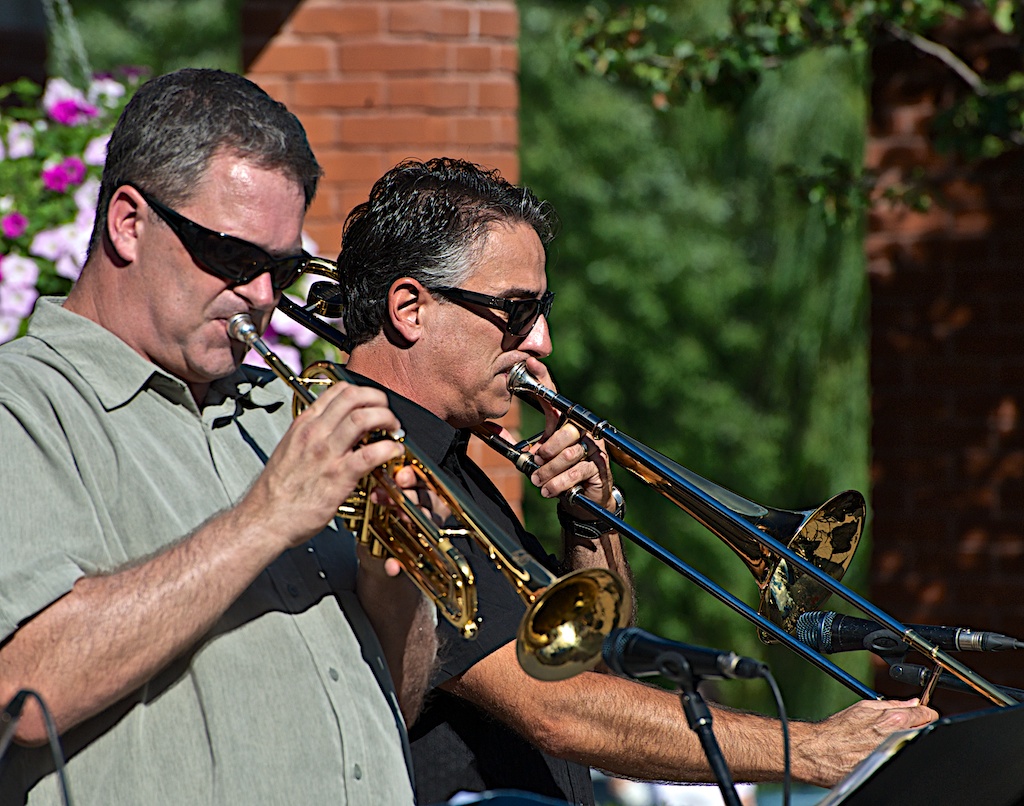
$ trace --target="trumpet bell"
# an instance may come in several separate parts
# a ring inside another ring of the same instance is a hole
[[[605,569],[593,568],[574,572],[561,577],[544,590],[527,612],[519,627],[517,637],[517,658],[521,666],[530,676],[543,681],[563,680],[592,668],[601,660],[604,639],[615,629],[627,626],[628,615],[623,606],[624,590],[620,578]]]

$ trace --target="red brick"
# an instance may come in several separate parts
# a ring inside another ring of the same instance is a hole
[[[378,151],[364,152],[349,150],[325,149],[317,153],[318,158],[325,170],[325,178],[337,183],[357,184],[369,186],[391,167]]]
[[[517,110],[519,106],[519,88],[517,80],[513,75],[501,78],[484,80],[480,82],[478,93],[478,105],[483,109]]]
[[[391,7],[389,15],[389,28],[393,33],[406,34],[425,34],[465,38],[470,32],[470,10],[465,4],[434,2],[417,2],[408,4],[395,4]]]
[[[510,3],[504,8],[480,8],[479,13],[479,32],[480,36],[510,39],[516,39],[519,34],[519,17],[515,5]]]
[[[317,106],[337,109],[370,108],[379,106],[383,103],[386,90],[386,83],[380,80],[360,79],[311,79],[295,83],[294,96],[296,103],[306,106]]]
[[[302,112],[296,106],[292,106],[292,111],[296,113],[304,127],[310,144],[319,158],[320,147],[330,145],[337,141],[337,117],[326,113],[320,114],[313,112]]]
[[[441,44],[418,42],[403,43],[387,42],[362,42],[348,43],[344,42],[338,45],[338,62],[341,70],[348,73],[382,72],[386,73],[403,72],[421,72],[446,68],[447,47]]]
[[[308,43],[286,44],[279,41],[272,43],[259,55],[249,69],[251,74],[270,73],[291,74],[307,72],[321,72],[327,70],[332,64],[332,49],[327,45]]]
[[[494,70],[497,62],[496,48],[488,44],[457,44],[450,47],[452,65],[455,70],[474,72],[484,72]]]
[[[469,80],[458,78],[453,79],[434,76],[412,78],[394,78],[388,83],[389,99],[391,106],[410,106],[443,109],[466,109],[470,104],[472,84]]]
[[[307,2],[301,4],[287,26],[289,30],[297,33],[312,34],[334,35],[340,38],[346,35],[379,33],[384,30],[384,6],[379,3],[325,3]]]
[[[354,145],[369,144],[394,147],[400,143],[413,143],[423,145],[441,145],[449,141],[445,118],[426,115],[399,115],[395,114],[345,118],[340,123],[340,136],[343,143]]]

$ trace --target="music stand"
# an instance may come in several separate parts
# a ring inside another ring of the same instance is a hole
[[[922,728],[894,734],[862,762],[821,801],[818,806],[933,806],[937,804],[975,804],[987,806],[1020,806],[1024,801],[1024,704],[941,718]]]

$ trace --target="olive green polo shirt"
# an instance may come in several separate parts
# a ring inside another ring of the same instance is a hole
[[[348,533],[326,530],[309,543],[285,553],[257,578],[198,645],[124,700],[62,736],[72,797],[82,803],[112,806],[171,804],[397,804],[413,802],[400,727],[396,724],[393,690],[383,691],[375,675],[383,668],[380,649],[354,594],[356,563],[353,540]],[[111,571],[164,549],[243,496],[290,422],[290,392],[267,372],[246,368],[213,386],[201,411],[183,383],[145,360],[107,330],[60,307],[61,299],[40,299],[27,336],[0,347],[0,642],[26,620],[68,592],[81,576]],[[11,747],[0,770],[0,804],[60,802],[49,749]]]

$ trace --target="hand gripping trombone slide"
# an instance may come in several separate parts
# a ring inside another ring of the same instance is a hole
[[[391,438],[403,444],[406,453],[384,466],[372,470],[338,510],[344,524],[379,557],[386,551],[399,560],[407,576],[437,605],[442,616],[460,630],[465,639],[475,638],[478,628],[475,581],[471,567],[450,540],[461,535],[478,542],[492,562],[512,584],[528,608],[517,633],[517,657],[525,672],[540,680],[563,680],[592,667],[600,661],[604,638],[616,628],[625,626],[624,593],[620,578],[606,569],[587,569],[556,578],[443,480],[443,473],[401,434],[375,434],[371,438]],[[228,321],[228,335],[256,350],[272,370],[292,388],[294,416],[317,400],[310,388],[351,380],[341,365],[318,361],[297,376],[264,344],[248,314],[238,314]],[[447,505],[460,525],[455,528],[439,527],[405,495],[394,480],[395,471],[409,465],[430,490]],[[375,503],[373,490],[381,488],[391,500],[391,505]]]
[[[879,695],[790,634],[802,612],[816,608],[832,592],[900,635],[904,641],[980,694],[1000,706],[1017,705],[1017,701],[955,659],[838,582],[851,561],[861,533],[865,512],[864,498],[855,491],[844,491],[813,511],[799,512],[773,509],[754,503],[701,477],[624,434],[583,407],[539,383],[520,362],[509,374],[508,390],[525,399],[543,400],[590,437],[603,440],[611,459],[676,504],[722,540],[742,559],[756,579],[761,592],[759,610],[755,611],[618,518],[580,496],[573,503],[580,504],[759,627],[761,640],[777,639],[864,698],[879,699]],[[483,427],[474,433],[528,474],[534,470],[524,444],[512,445]],[[932,693],[926,689],[923,701]]]

